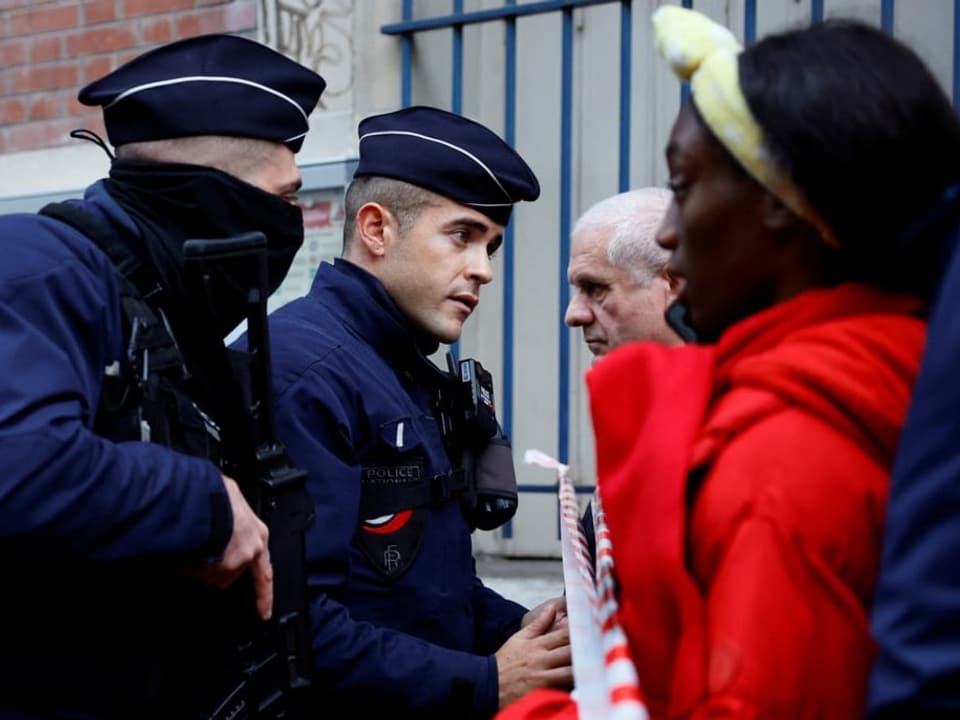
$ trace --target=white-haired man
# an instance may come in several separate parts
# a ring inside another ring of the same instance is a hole
[[[573,291],[565,315],[567,326],[582,328],[584,340],[595,357],[599,357],[625,343],[642,340],[655,341],[671,345],[680,344],[681,340],[665,321],[664,313],[676,295],[676,281],[666,272],[667,252],[657,245],[655,237],[666,216],[673,195],[666,189],[651,187],[625,192],[600,201],[586,211],[574,225],[568,276]]]

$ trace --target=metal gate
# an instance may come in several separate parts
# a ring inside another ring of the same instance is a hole
[[[402,104],[424,103],[443,106],[487,123],[523,152],[544,153],[543,142],[550,142],[557,157],[546,165],[555,172],[538,172],[553,220],[544,224],[555,232],[535,233],[536,252],[525,252],[551,266],[554,275],[528,297],[515,239],[516,229],[536,211],[520,206],[507,229],[495,291],[496,316],[481,316],[479,330],[465,329],[463,345],[496,371],[499,413],[519,461],[525,448],[534,445],[574,465],[580,494],[593,492],[593,446],[581,375],[590,361],[578,338],[562,324],[569,294],[566,276],[572,221],[591,203],[609,194],[665,180],[665,167],[659,156],[672,118],[688,90],[664,79],[670,73],[653,53],[647,28],[656,0],[562,0],[475,2],[466,10],[463,0],[402,0],[402,21],[381,27],[383,34],[398,36],[403,47],[400,74]],[[918,49],[953,95],[955,104],[960,96],[960,0],[929,0],[923,3],[879,0],[682,0],[681,5],[699,9],[731,27],[746,44],[771,30],[837,15],[855,15],[901,37]],[[522,503],[517,519],[490,538],[478,538],[480,548],[515,555],[554,555],[557,551],[557,515],[552,477],[518,465]],[[526,73],[520,54],[539,62],[530,45],[555,52],[557,95],[550,98],[556,127],[544,124],[543,138],[529,135],[518,143],[519,106],[526,93],[549,84]],[[616,114],[615,128],[599,143],[586,126],[601,114]],[[591,108],[592,86],[602,80],[606,101]],[[605,42],[589,44],[584,28],[599,25]],[[594,72],[589,69],[601,53],[614,66]],[[465,87],[471,100],[479,92],[485,100],[465,109]],[[552,390],[545,390],[535,368],[553,380]],[[501,74],[496,83],[482,73],[486,66]],[[550,27],[531,22],[537,16],[552,18]],[[527,397],[531,379],[540,392]],[[477,29],[495,27],[493,39]],[[489,105],[499,106],[499,117],[489,115]],[[550,427],[550,437],[534,427],[538,424]],[[641,138],[646,149],[638,151],[636,138]],[[592,191],[600,184],[606,188],[601,195]]]

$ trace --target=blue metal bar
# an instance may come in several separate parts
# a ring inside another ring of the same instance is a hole
[[[812,0],[811,5],[811,22],[814,23],[821,22],[824,17],[824,7],[823,0]]]
[[[522,484],[518,486],[518,491],[524,493],[535,493],[539,494],[556,493],[558,489],[556,483],[543,485]],[[592,494],[596,488],[592,485],[583,485],[581,486],[574,486],[574,489],[577,494]]]
[[[881,27],[884,32],[888,34],[893,34],[894,24],[894,0],[883,0],[881,7]]]
[[[953,49],[953,102],[956,109],[960,110],[960,0],[955,0],[954,5],[954,26]]]
[[[689,84],[686,82],[681,82],[680,95],[680,102],[681,106],[685,104],[689,98],[690,92]],[[682,0],[682,7],[689,9],[693,9],[693,0]]]
[[[538,2],[533,2],[516,5],[512,3],[503,7],[465,13],[458,15],[442,16],[381,26],[381,32],[390,35],[402,34],[461,25],[481,23],[491,20],[540,14],[561,10],[568,11],[574,8],[604,4],[618,0],[542,0]]]
[[[404,35],[401,39],[402,65],[401,70],[401,107],[409,107],[412,102],[412,35]],[[413,0],[403,0],[402,9],[402,16],[405,23],[411,21],[413,16]]]
[[[562,463],[569,463],[569,331],[564,322],[564,315],[569,299],[569,287],[566,274],[570,251],[571,178],[572,142],[573,30],[573,9],[568,7],[562,11],[562,49],[561,94],[560,203],[559,314],[559,352],[558,435],[557,458]]]
[[[505,229],[503,247],[503,268],[504,276],[502,362],[503,386],[501,408],[501,418],[504,431],[508,438],[513,438],[514,354],[514,268],[514,225],[511,220]],[[509,18],[504,21],[505,31],[505,96],[504,139],[511,147],[515,145],[516,125],[516,23],[515,18]],[[511,519],[501,529],[502,538],[508,539],[513,537],[513,524]],[[506,0],[508,5],[514,5],[517,0]]]
[[[632,0],[621,0],[620,81],[620,117],[619,140],[619,175],[618,186],[620,193],[628,190],[630,186],[630,155],[631,101],[632,45]]]
[[[452,74],[451,97],[451,111],[457,114],[462,114],[463,55],[462,25],[457,24],[452,27],[453,32],[452,45]],[[455,16],[463,15],[463,0],[453,0],[453,12]],[[455,360],[460,358],[460,344],[458,340],[451,344],[450,350]]]
[[[457,114],[462,114],[463,55],[462,26],[458,24],[453,27],[452,66],[452,111]],[[463,0],[453,0],[453,13],[458,16],[463,14]]]
[[[756,39],[757,14],[757,9],[756,0],[745,0],[744,15],[744,44],[750,44]]]

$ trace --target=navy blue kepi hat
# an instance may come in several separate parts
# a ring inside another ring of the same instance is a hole
[[[102,106],[108,138],[114,146],[137,142],[203,135],[217,135],[256,138],[285,144],[294,152],[298,152],[309,128],[308,117],[316,105],[326,83],[319,75],[262,44],[236,36],[218,34],[199,36],[172,43],[143,54],[82,89],[78,100],[88,106]]]
[[[505,225],[516,201],[537,199],[540,189],[536,176],[516,151],[485,126],[455,114],[431,107],[416,106],[390,113],[368,117],[359,124],[359,163],[353,177],[380,176],[408,182],[473,208],[500,224]]]

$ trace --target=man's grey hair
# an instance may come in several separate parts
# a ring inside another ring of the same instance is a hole
[[[642,286],[647,284],[664,269],[669,258],[669,252],[657,245],[655,238],[672,199],[672,193],[664,188],[648,187],[622,193],[602,200],[590,207],[577,221],[571,233],[575,236],[582,231],[610,229],[607,251],[609,262],[628,271],[637,283]]]
[[[398,222],[398,231],[401,237],[414,225],[423,210],[441,204],[443,197],[421,187],[402,181],[379,176],[365,176],[353,179],[346,191],[344,203],[343,253],[346,254],[351,244],[355,229],[356,214],[363,205],[372,202],[382,205],[392,213]]]
[[[186,137],[124,144],[116,148],[116,158],[155,162],[183,163],[213,167],[241,179],[250,177],[260,171],[263,165],[270,161],[277,144],[273,142],[259,139],[227,136],[192,136]]]

